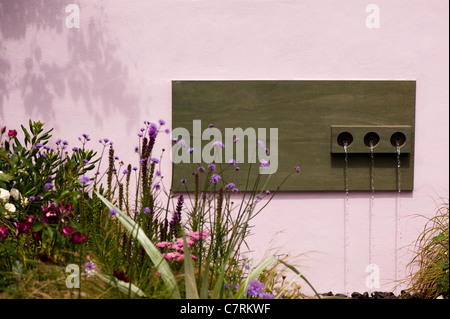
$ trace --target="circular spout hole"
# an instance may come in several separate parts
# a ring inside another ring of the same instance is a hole
[[[340,146],[344,147],[345,144],[347,144],[347,147],[350,146],[353,141],[353,135],[347,132],[343,132],[339,134],[337,138],[337,142]]]
[[[367,147],[369,147],[372,145],[373,147],[377,146],[380,141],[379,135],[377,133],[373,132],[370,132],[366,134],[364,138],[364,142]]]
[[[391,141],[392,146],[397,147],[397,145],[400,147],[404,146],[404,145],[406,141],[406,137],[403,133],[399,132],[395,132],[397,133],[392,134],[390,141]]]

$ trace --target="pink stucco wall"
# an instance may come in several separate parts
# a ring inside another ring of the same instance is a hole
[[[87,132],[94,139],[108,137],[114,141],[118,155],[127,162],[137,162],[132,150],[137,142],[136,135],[144,120],[166,119],[171,124],[171,80],[214,79],[222,80],[241,79],[362,79],[404,79],[417,81],[415,160],[415,186],[413,192],[402,194],[400,206],[395,193],[375,193],[373,262],[379,266],[381,291],[393,290],[396,285],[395,280],[403,278],[410,255],[409,248],[423,226],[425,220],[414,216],[418,214],[432,215],[438,198],[448,196],[449,139],[448,44],[449,3],[445,0],[376,0],[372,1],[350,0],[207,0],[93,1],[58,0],[48,1],[0,0],[0,124],[13,128],[29,119],[40,120],[55,128],[54,137],[76,142],[81,133]],[[348,255],[344,259],[344,193],[289,193],[280,195],[255,221],[254,235],[249,240],[257,258],[268,253],[290,253],[291,259],[320,292],[367,291],[365,267],[369,264],[369,193],[350,193],[347,230]],[[65,8],[72,2],[80,7],[80,28],[67,28]],[[380,28],[368,28],[366,6],[375,3],[380,10]],[[344,262],[347,266],[347,284],[344,288]],[[169,147],[169,137],[158,146]],[[396,212],[401,219],[396,228]],[[396,255],[396,239],[399,250]]]

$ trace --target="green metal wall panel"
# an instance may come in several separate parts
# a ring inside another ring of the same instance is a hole
[[[301,167],[300,175],[290,179],[283,185],[282,190],[291,191],[339,191],[345,189],[344,172],[344,152],[336,148],[336,127],[359,127],[353,150],[349,146],[348,163],[348,190],[371,190],[370,177],[371,166],[370,149],[361,146],[361,127],[379,128],[383,137],[378,148],[374,148],[374,189],[378,191],[397,191],[397,156],[395,146],[390,148],[386,140],[393,127],[406,127],[407,143],[400,156],[401,162],[400,174],[402,191],[413,190],[414,155],[415,81],[268,81],[172,81],[172,118],[173,128],[181,127],[189,130],[193,134],[193,120],[201,120],[202,132],[211,123],[223,132],[225,128],[266,128],[268,142],[270,135],[269,128],[278,128],[278,171],[271,175],[266,188],[274,190],[293,169],[297,165]],[[190,163],[174,164],[173,182],[178,184],[180,179],[189,177],[200,164]],[[246,171],[250,165],[241,163],[238,183],[241,187],[247,176]],[[233,179],[234,171],[230,167],[224,175],[225,182]],[[252,176],[256,176],[258,163],[251,164]],[[227,168],[227,159],[223,158],[222,168]],[[202,147],[212,140],[204,140]],[[187,184],[191,190],[193,185]]]

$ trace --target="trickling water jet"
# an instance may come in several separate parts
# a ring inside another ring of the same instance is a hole
[[[348,262],[348,219],[349,199],[348,176],[348,147],[347,140],[344,140],[343,144],[345,156],[344,176],[345,184],[345,196],[344,219],[344,291],[346,295],[348,293],[347,288],[347,280],[348,270],[347,266]]]
[[[395,250],[395,280],[397,281],[399,275],[398,273],[400,268],[398,254],[399,244],[402,238],[401,221],[400,212],[401,214],[401,159],[400,140],[398,139],[396,140],[397,162],[397,188],[398,194],[397,192],[396,207],[396,227]]]
[[[371,161],[370,172],[370,181],[371,197],[370,201],[369,222],[369,265],[373,265],[374,263],[373,248],[373,222],[374,204],[375,198],[374,175],[374,151],[373,153],[374,147],[374,142],[371,138],[371,140],[369,140],[370,150]]]

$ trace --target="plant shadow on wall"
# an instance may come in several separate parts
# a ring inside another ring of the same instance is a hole
[[[63,108],[57,101],[72,98],[71,105],[84,106],[89,117],[93,117],[98,125],[102,125],[106,114],[117,111],[126,119],[127,128],[132,129],[139,116],[138,97],[132,93],[129,85],[130,79],[127,66],[118,56],[119,44],[109,37],[102,8],[98,5],[93,13],[80,7],[80,28],[67,28],[66,21],[71,12],[66,12],[67,1],[31,1],[19,0],[0,2],[0,71],[0,116],[4,116],[3,108],[10,107],[7,102],[11,95],[16,91],[20,93],[26,113],[31,117],[38,117],[45,121],[53,119],[58,108]],[[21,48],[26,54],[22,61],[17,61],[16,52],[8,51],[8,45],[23,42]]]

